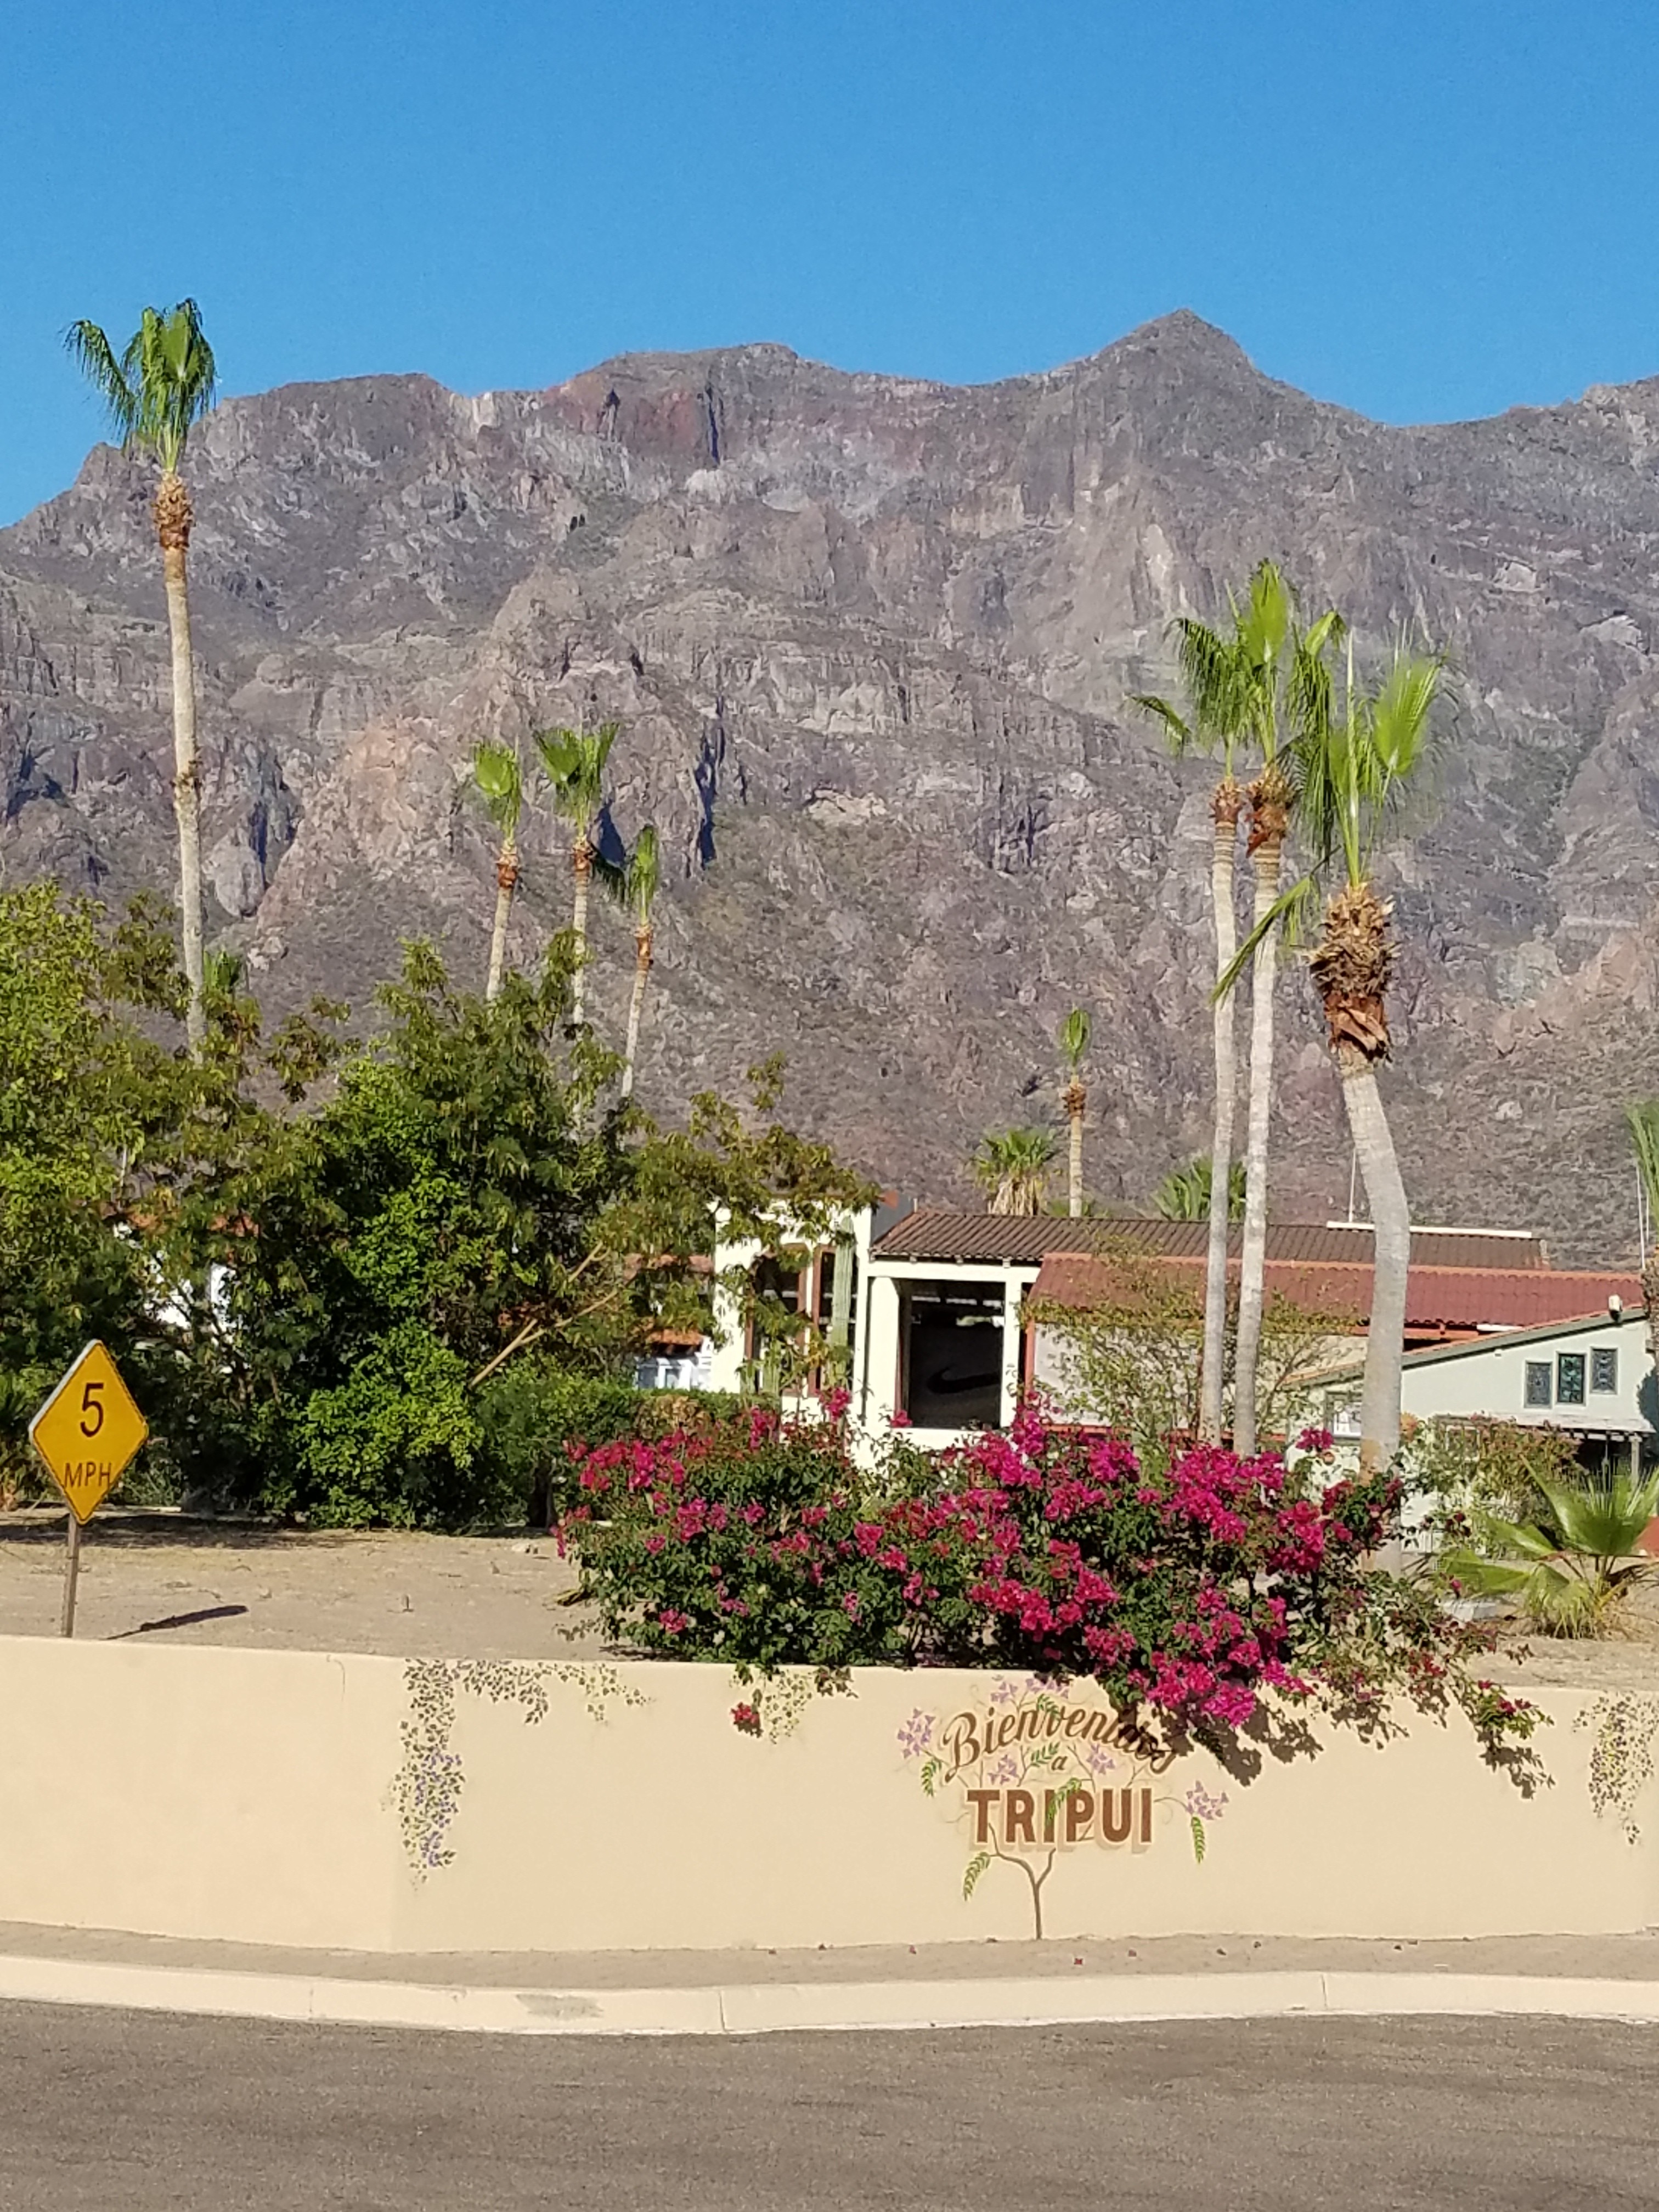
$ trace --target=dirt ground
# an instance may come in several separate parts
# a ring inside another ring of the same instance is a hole
[[[575,1570],[550,1538],[456,1538],[404,1533],[305,1532],[191,1521],[160,1510],[97,1516],[83,1539],[76,1620],[77,1637],[425,1656],[526,1657],[592,1656],[605,1648],[586,1611],[557,1603],[576,1583]],[[0,1516],[0,1634],[56,1634],[60,1620],[64,1554],[64,1515],[26,1510]]]
[[[463,1538],[392,1532],[299,1532],[231,1523],[204,1523],[161,1509],[99,1516],[84,1538],[76,1633],[87,1638],[316,1650],[408,1656],[535,1657],[599,1655],[607,1650],[589,1609],[560,1602],[575,1589],[576,1570],[551,1539],[530,1535]],[[1498,1657],[1491,1671],[1505,1683],[1659,1690],[1659,1592],[1633,1601],[1620,1635],[1591,1643],[1531,1638],[1524,1658]],[[65,1522],[60,1510],[26,1510],[0,1515],[0,1634],[56,1634],[62,1601]]]

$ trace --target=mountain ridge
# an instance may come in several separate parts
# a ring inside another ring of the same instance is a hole
[[[1619,1103],[1658,1086],[1659,826],[1659,379],[1458,425],[1384,426],[1262,376],[1226,334],[1182,309],[1059,368],[968,386],[839,371],[775,344],[622,356],[538,392],[457,395],[420,374],[295,385],[225,402],[198,433],[190,463],[212,931],[245,951],[273,1009],[325,988],[360,1000],[410,927],[439,934],[464,974],[482,973],[491,872],[485,830],[459,783],[471,740],[592,711],[621,719],[611,836],[658,819],[672,862],[641,1083],[663,1110],[781,1044],[792,1059],[791,1110],[889,1182],[940,1200],[962,1194],[960,1158],[984,1127],[1052,1112],[1052,1027],[1072,1002],[1097,1014],[1091,1164],[1103,1198],[1134,1199],[1207,1138],[1207,771],[1168,760],[1127,698],[1170,683],[1163,635],[1176,612],[1213,614],[1262,553],[1281,559],[1309,602],[1343,605],[1370,650],[1404,624],[1449,647],[1455,673],[1442,812],[1392,866],[1401,939],[1399,1064],[1387,1077],[1416,1212],[1542,1229],[1564,1256],[1628,1259],[1635,1232]],[[165,620],[143,469],[100,447],[67,491],[0,534],[0,868],[121,894],[173,880]],[[1285,981],[1276,1212],[1322,1218],[1346,1204],[1347,1156],[1336,1094],[1304,980]],[[530,834],[515,955],[532,957],[566,902],[556,840],[539,818]],[[619,1035],[625,935],[602,919],[596,1003]]]

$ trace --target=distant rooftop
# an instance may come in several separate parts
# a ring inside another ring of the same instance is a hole
[[[873,1247],[873,1256],[890,1260],[1037,1267],[1053,1253],[1109,1255],[1131,1249],[1167,1259],[1204,1259],[1207,1249],[1208,1224],[1146,1218],[1015,1217],[920,1207],[882,1231]],[[1548,1256],[1541,1239],[1526,1231],[1426,1226],[1413,1230],[1412,1255],[1414,1267],[1547,1271]],[[1370,1224],[1268,1224],[1266,1249],[1270,1262],[1370,1266],[1374,1239]],[[1233,1257],[1240,1253],[1243,1228],[1234,1224],[1229,1246]]]
[[[1408,1345],[1418,1346],[1599,1318],[1605,1322],[1611,1299],[1628,1310],[1640,1310],[1640,1278],[1617,1273],[1557,1271],[1536,1266],[1444,1266],[1420,1263],[1414,1254],[1408,1274],[1406,1328]],[[1369,1262],[1288,1260],[1273,1257],[1271,1246],[1265,1272],[1267,1293],[1303,1310],[1354,1328],[1363,1327],[1370,1316],[1373,1273]],[[1036,1300],[1084,1310],[1137,1297],[1146,1274],[1112,1255],[1061,1251],[1045,1256],[1034,1287]],[[1183,1279],[1201,1296],[1204,1263],[1199,1255],[1165,1255],[1159,1273]]]

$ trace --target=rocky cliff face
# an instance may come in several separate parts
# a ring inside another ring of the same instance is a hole
[[[462,398],[412,377],[289,388],[221,407],[191,451],[211,933],[245,951],[273,1009],[325,988],[360,1000],[412,930],[435,932],[463,974],[483,973],[492,886],[487,835],[461,788],[471,741],[588,714],[617,717],[613,832],[655,818],[673,859],[640,1088],[662,1111],[777,1047],[790,1058],[792,1110],[893,1185],[945,1199],[982,1128],[1053,1112],[1053,1027],[1073,1002],[1095,1012],[1091,1179],[1108,1198],[1135,1198],[1207,1137],[1206,770],[1167,760],[1125,697],[1168,683],[1164,625],[1177,611],[1212,614],[1263,552],[1282,561],[1311,606],[1335,601],[1374,644],[1403,624],[1448,647],[1455,674],[1436,808],[1391,866],[1403,954],[1391,1099],[1416,1215],[1540,1228],[1560,1259],[1628,1259],[1636,1231],[1620,1102],[1659,1087],[1659,381],[1471,425],[1381,428],[1263,379],[1224,336],[1182,314],[1055,373],[969,390],[835,373],[773,346],[615,361],[545,392]],[[100,447],[71,490],[0,536],[0,868],[119,895],[173,882],[165,617],[143,471]],[[1304,977],[1285,981],[1277,1198],[1281,1218],[1346,1210],[1349,1152]],[[554,824],[532,824],[514,953],[528,959],[566,912],[566,868]],[[598,1010],[619,1035],[630,948],[612,917],[599,924]]]

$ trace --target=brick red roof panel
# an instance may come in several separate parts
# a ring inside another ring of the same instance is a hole
[[[1408,1276],[1407,1326],[1413,1331],[1528,1328],[1589,1317],[1606,1310],[1610,1296],[1617,1296],[1626,1308],[1640,1309],[1643,1286],[1637,1276],[1533,1268],[1465,1268],[1413,1265]],[[1368,1266],[1268,1261],[1266,1273],[1269,1297],[1276,1293],[1305,1310],[1360,1322],[1369,1315],[1372,1271]],[[1063,1304],[1087,1306],[1133,1289],[1133,1268],[1105,1256],[1073,1253],[1053,1255],[1042,1262],[1032,1295]],[[1156,1264],[1178,1270],[1201,1293],[1204,1267],[1200,1260],[1160,1258]]]
[[[1128,1246],[1169,1258],[1203,1259],[1207,1245],[1207,1224],[1152,1218],[1081,1219],[1054,1216],[1013,1217],[921,1207],[903,1218],[875,1244],[874,1254],[883,1259],[1036,1267],[1054,1253],[1106,1253]],[[1540,1240],[1464,1231],[1415,1231],[1413,1254],[1420,1265],[1444,1267],[1476,1267],[1509,1273],[1547,1268]],[[1372,1240],[1370,1229],[1287,1224],[1268,1225],[1267,1249],[1269,1260],[1322,1265],[1370,1264]],[[1237,1258],[1242,1231],[1234,1226],[1231,1251]]]

